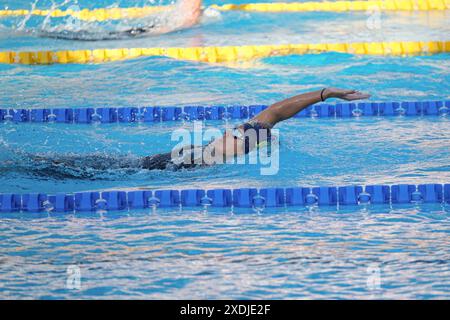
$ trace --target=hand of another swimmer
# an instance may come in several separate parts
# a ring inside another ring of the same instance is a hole
[[[358,100],[365,99],[369,98],[371,96],[369,94],[363,93],[356,90],[352,90],[333,88],[329,87],[331,88],[326,88],[324,92],[324,96],[327,98],[337,98],[342,99],[348,101]]]

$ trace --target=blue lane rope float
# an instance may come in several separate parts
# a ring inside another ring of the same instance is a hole
[[[67,108],[45,109],[0,109],[0,122],[7,122],[24,123],[28,122],[41,123],[46,123],[50,122],[83,124],[94,123],[121,123],[175,121],[186,120],[204,120],[247,119],[251,118],[266,108],[266,105],[238,106],[196,106],[174,107],[128,107],[116,108],[112,107],[92,108]],[[317,104],[309,107],[296,115],[295,118],[316,117],[336,117],[341,118],[367,116],[394,116],[398,115],[411,116],[437,116],[450,114],[450,101],[430,101],[408,102],[365,102],[355,103]]]
[[[49,195],[42,193],[20,194],[5,193],[0,195],[0,212],[15,212],[19,211],[28,212],[52,211],[59,212],[82,212],[102,210],[118,211],[149,208],[200,207],[205,207],[268,208],[300,206],[326,206],[380,204],[389,205],[415,203],[425,203],[450,204],[450,184],[401,184],[397,185],[380,185],[329,187],[311,187],[263,188],[213,189],[209,190],[193,189],[110,191],[103,191],[72,193],[60,193]]]

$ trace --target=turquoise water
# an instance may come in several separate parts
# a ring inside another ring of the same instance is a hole
[[[0,220],[0,298],[230,298],[245,299],[268,298],[450,298],[449,206],[421,205],[325,208],[316,209],[296,208],[267,209],[258,215],[250,209],[202,210],[196,209],[93,213],[88,214],[2,213]],[[31,163],[27,154],[38,153],[54,157],[69,153],[99,153],[113,158],[123,156],[132,158],[170,150],[173,146],[170,133],[179,128],[193,128],[190,122],[108,125],[0,124],[0,193],[63,192],[112,189],[175,187],[185,188],[305,186],[361,184],[450,183],[450,119],[446,117],[374,117],[357,119],[293,119],[280,125],[280,168],[275,176],[261,176],[259,165],[225,165],[185,172],[151,172],[143,170],[117,170],[91,171],[88,177],[63,169],[55,173]],[[171,60],[163,57],[151,57],[121,62],[95,65],[62,65],[42,66],[0,65],[0,107],[41,108],[165,105],[268,104],[297,93],[329,86],[352,87],[372,93],[372,101],[449,100],[450,63],[448,54],[412,57],[382,57],[327,53],[325,54],[267,58],[248,65],[233,67]],[[448,12],[381,14],[381,29],[371,30],[366,27],[367,14],[298,13],[274,14],[226,12],[218,18],[208,17],[196,28],[164,36],[115,41],[81,42],[40,38],[35,35],[42,26],[43,18],[33,17],[19,30],[23,18],[0,18],[0,50],[21,50],[173,46],[409,40],[445,40],[450,31]],[[123,6],[144,5],[144,1],[95,1],[77,1],[81,8],[101,7],[116,4]],[[81,290],[67,288],[67,268],[75,265],[81,269]],[[29,1],[0,1],[0,8],[26,8]],[[235,124],[218,121],[204,123],[207,128],[224,129]],[[115,23],[80,26],[100,30],[116,27]],[[62,30],[68,25],[65,19],[54,19],[51,23]],[[374,275],[380,280],[380,287],[370,285]],[[39,1],[37,7],[49,7],[49,2]]]
[[[171,133],[178,128],[193,130],[193,123],[181,124],[177,122],[146,125],[76,125],[2,124],[1,129],[1,145],[4,151],[0,157],[0,192],[15,192],[20,193],[39,192],[56,193],[104,189],[182,187],[195,187],[204,188],[238,186],[251,187],[346,185],[350,184],[447,183],[450,179],[450,133],[449,129],[450,119],[437,117],[404,118],[365,118],[354,120],[346,119],[294,119],[280,125],[279,169],[276,175],[261,175],[261,169],[268,166],[261,164],[243,165],[231,164],[202,168],[191,171],[152,171],[136,169],[115,169],[89,172],[86,176],[84,170],[77,171],[61,168],[55,171],[31,161],[29,155],[37,153],[51,158],[63,154],[100,154],[115,159],[148,155],[170,151],[176,143],[171,141]],[[225,130],[227,123],[210,121],[206,123],[205,129],[218,128]]]
[[[230,298],[239,299],[336,298],[385,299],[394,298],[447,298],[449,294],[450,278],[448,245],[449,231],[449,213],[438,206],[419,208],[377,208],[370,212],[322,210],[314,213],[302,210],[270,212],[259,215],[245,213],[232,215],[224,212],[204,214],[197,211],[166,211],[151,215],[147,212],[109,213],[103,217],[93,214],[34,216],[20,214],[3,216],[0,226],[2,258],[1,276],[2,284],[1,298],[147,298],[207,299]],[[81,290],[66,290],[67,267],[76,263],[81,269]],[[367,284],[371,272],[378,268],[381,280],[380,289],[369,290]]]

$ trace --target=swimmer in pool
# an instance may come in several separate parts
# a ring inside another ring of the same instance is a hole
[[[180,30],[189,28],[195,25],[199,22],[202,12],[201,5],[203,0],[178,0],[170,9],[160,12],[154,14],[149,17],[141,19],[141,26],[122,30],[109,31],[107,32],[83,30],[74,31],[70,30],[56,31],[41,31],[39,35],[43,37],[47,37],[60,39],[92,41],[121,39],[141,37],[164,34]]]
[[[298,95],[273,104],[248,121],[236,127],[232,131],[228,131],[221,137],[201,146],[195,146],[191,145],[176,149],[171,152],[142,157],[95,155],[82,155],[48,156],[32,155],[31,158],[42,168],[49,173],[56,172],[58,168],[68,171],[76,171],[79,178],[87,177],[89,170],[129,169],[168,170],[173,171],[224,163],[230,158],[247,154],[253,150],[261,143],[271,141],[271,130],[277,123],[289,119],[309,106],[318,102],[324,101],[330,98],[336,98],[351,101],[369,98],[370,95],[354,90],[331,88],[324,89]]]
[[[228,158],[240,156],[249,153],[262,142],[266,142],[270,144],[271,138],[271,129],[279,122],[289,119],[309,106],[318,102],[324,101],[329,98],[336,98],[350,101],[364,99],[368,99],[370,95],[354,90],[349,90],[333,88],[324,88],[322,90],[301,94],[273,104],[250,120],[238,126],[234,130],[225,133],[222,137],[202,146],[188,146],[167,153],[144,157],[141,162],[142,168],[150,170],[156,169],[161,170],[169,169],[174,170],[217,164],[213,161],[218,158],[221,163],[225,163]],[[198,154],[202,157],[201,161],[195,158]]]

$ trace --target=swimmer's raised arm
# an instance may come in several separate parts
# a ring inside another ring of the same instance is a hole
[[[321,101],[324,101],[329,98],[337,98],[349,101],[369,98],[370,95],[354,90],[350,90],[333,88],[327,88],[320,90],[306,93],[295,96],[273,104],[245,123],[239,126],[232,132],[228,132],[222,137],[209,144],[209,147],[214,149],[216,153],[225,155],[226,158],[229,158],[247,153],[254,149],[261,139],[258,134],[253,143],[249,143],[245,137],[245,133],[252,129],[257,133],[262,129],[267,131],[267,136],[270,136],[270,129],[277,123],[288,119],[309,106]]]
[[[198,23],[202,12],[201,8],[202,2],[202,0],[179,0],[179,10],[184,14],[183,19],[184,19],[183,23],[181,27],[184,28],[188,28],[197,24]]]
[[[178,30],[183,29],[189,28],[195,25],[199,22],[202,12],[201,6],[202,4],[202,0],[179,0],[173,7],[173,9],[164,14],[168,17],[166,23],[162,24],[157,24],[152,27],[151,33],[156,34],[162,34],[167,33]]]
[[[329,98],[337,98],[349,101],[364,99],[370,98],[370,95],[354,90],[340,89],[331,87],[320,90],[306,93],[295,96],[273,104],[252,119],[260,122],[269,124],[273,126],[277,123],[288,119],[309,106],[318,102],[324,101]]]

